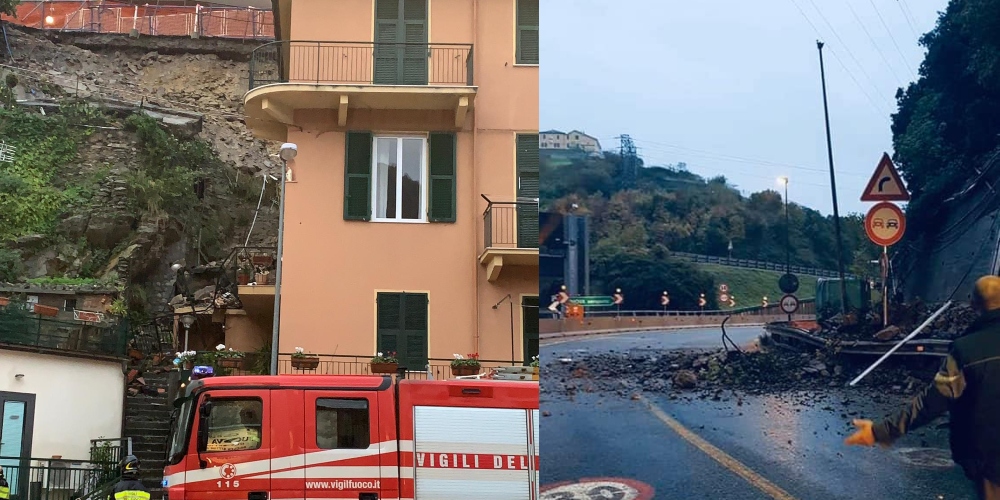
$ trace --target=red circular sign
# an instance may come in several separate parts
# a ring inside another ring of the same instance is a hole
[[[635,480],[620,478],[585,478],[574,482],[570,481],[541,486],[540,500],[591,500],[595,498],[621,500],[650,500],[654,498],[654,489],[649,485]]]
[[[904,212],[897,206],[888,202],[881,202],[872,207],[866,215],[864,224],[867,235],[875,244],[882,246],[890,246],[900,241],[905,231],[906,224]]]

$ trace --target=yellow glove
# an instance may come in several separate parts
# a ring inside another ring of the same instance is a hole
[[[853,434],[846,438],[844,442],[847,445],[873,446],[875,443],[875,436],[873,430],[873,424],[872,420],[860,419],[853,420],[853,424],[858,430]]]

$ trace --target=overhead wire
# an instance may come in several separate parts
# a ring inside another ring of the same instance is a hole
[[[889,71],[894,76],[901,86],[905,86],[905,79],[900,77],[896,71],[895,67],[891,64],[881,48],[877,43],[852,5],[850,0],[845,0],[845,2],[859,26],[861,27],[871,44],[878,54]]]
[[[875,4],[873,0],[869,0],[869,2],[875,11],[886,32],[896,49],[896,50],[904,64],[904,66],[908,69],[915,80],[918,79],[916,75],[907,63],[906,58],[900,48],[890,28],[889,28],[876,4]]]
[[[911,16],[908,8],[903,0],[897,0],[897,4],[902,12],[905,20],[915,38],[919,41],[920,37],[911,20]]]

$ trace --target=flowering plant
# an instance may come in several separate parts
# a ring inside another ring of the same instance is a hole
[[[305,350],[301,347],[295,347],[294,351],[291,355],[292,358],[299,358],[316,357],[305,353]]]
[[[178,352],[176,355],[178,362],[193,361],[196,357],[198,352],[191,350],[193,351],[188,351]]]
[[[240,358],[244,357],[244,353],[240,351],[235,350],[231,348],[226,348],[225,344],[219,344],[216,348],[216,352],[215,354],[216,358]]]
[[[530,366],[535,368],[539,367],[539,356],[537,355],[532,357],[532,362],[531,360]]]
[[[454,354],[455,359],[451,361],[451,366],[454,367],[468,366],[473,367],[477,367],[481,366],[478,353],[473,353],[465,355],[468,357],[464,357],[458,354]]]
[[[377,352],[375,356],[371,359],[371,363],[379,363],[394,364],[398,364],[398,359],[396,356],[396,352]]]

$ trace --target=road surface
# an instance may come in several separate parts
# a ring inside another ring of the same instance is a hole
[[[542,392],[542,500],[561,500],[701,498],[744,500],[768,499],[791,500],[887,499],[969,500],[976,498],[969,482],[948,457],[946,431],[932,426],[902,439],[891,449],[848,448],[841,443],[850,430],[849,419],[861,416],[879,416],[894,409],[898,401],[874,403],[859,389],[833,389],[819,393],[793,393],[758,396],[727,397],[720,401],[694,398],[671,399],[667,394],[644,394],[638,399],[625,399],[615,395],[579,393],[572,398]],[[646,332],[607,337],[580,339],[542,346],[542,361],[604,350],[623,351],[634,348],[713,348],[721,345],[718,328],[653,333]],[[726,328],[735,342],[746,345],[761,333],[761,328]]]

